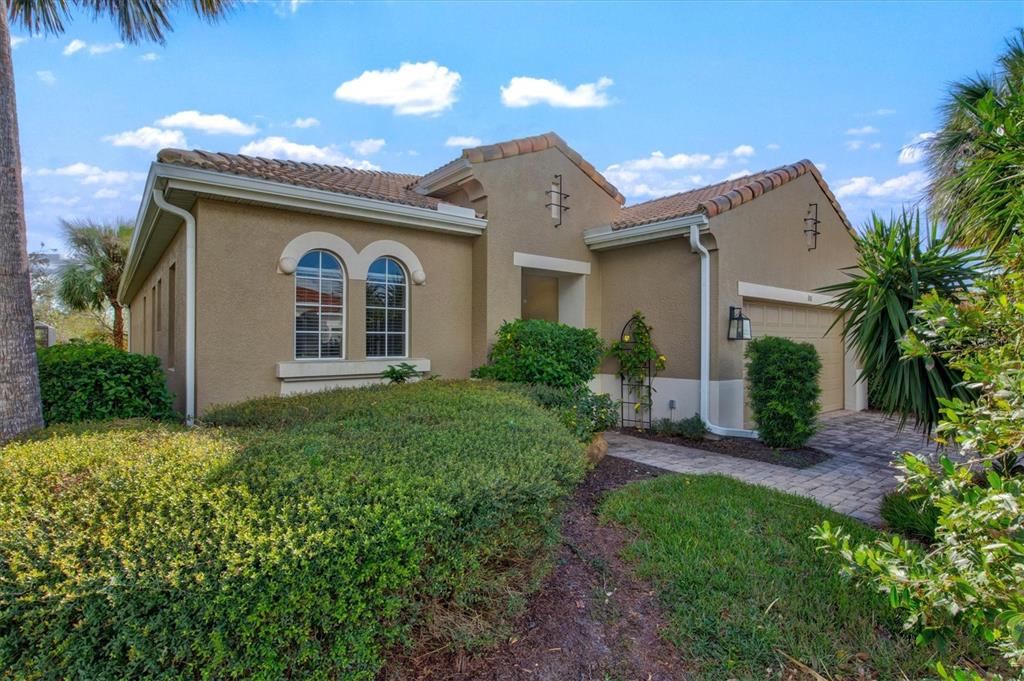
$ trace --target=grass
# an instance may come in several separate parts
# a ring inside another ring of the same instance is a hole
[[[657,587],[669,621],[665,635],[698,665],[698,679],[777,679],[783,668],[799,667],[787,659],[787,655],[828,678],[862,678],[913,679],[928,674],[935,649],[918,647],[882,594],[866,591],[838,576],[838,563],[819,552],[810,536],[812,526],[825,519],[849,529],[855,540],[866,541],[878,535],[874,530],[808,500],[717,476],[670,475],[631,484],[612,493],[601,506],[602,520],[620,523],[636,533],[625,554],[637,564],[638,573]],[[956,659],[963,651],[955,648],[944,653],[943,660]]]
[[[526,399],[482,383],[433,381],[414,384],[339,391],[288,398],[266,398],[210,411],[204,427],[192,429],[146,421],[84,424],[54,428],[0,449],[0,666],[3,678],[321,678],[376,679],[388,652],[421,644],[471,650],[501,638],[506,621],[537,582],[555,537],[559,502],[583,476],[586,467],[582,447],[554,416]]]

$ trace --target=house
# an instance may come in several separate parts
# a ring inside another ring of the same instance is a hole
[[[841,279],[840,269],[857,263],[850,224],[815,166],[809,160],[627,207],[620,192],[555,133],[465,149],[460,157],[423,176],[196,151],[162,149],[150,169],[119,298],[129,307],[130,350],[160,356],[179,409],[193,417],[213,403],[376,382],[387,366],[403,361],[445,377],[464,377],[485,360],[495,331],[502,321],[526,316],[597,328],[605,339],[615,340],[635,309],[644,311],[668,365],[655,380],[654,416],[686,417],[699,412],[721,433],[742,435],[751,422],[744,406],[743,341],[726,339],[730,315],[750,318],[752,335],[780,335],[813,342],[822,358],[822,409],[862,409],[866,401],[853,356],[844,349],[838,328],[825,335],[834,318],[829,299],[814,289]],[[609,361],[594,386],[618,397],[620,385]]]

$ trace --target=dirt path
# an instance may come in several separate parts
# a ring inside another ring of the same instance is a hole
[[[664,624],[652,587],[636,578],[630,567],[617,556],[628,538],[621,529],[599,525],[594,514],[602,494],[632,481],[654,477],[666,471],[608,456],[588,476],[568,504],[563,520],[563,541],[556,558],[556,565],[516,625],[518,636],[478,660],[440,656],[422,663],[417,678],[442,681],[489,680],[546,680],[603,681],[614,679],[654,681],[687,678],[685,666],[675,648],[658,635]]]

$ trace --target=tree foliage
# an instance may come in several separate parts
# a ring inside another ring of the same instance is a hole
[[[845,319],[843,333],[863,364],[864,379],[872,386],[874,405],[888,414],[898,414],[902,424],[910,417],[929,431],[939,419],[939,400],[954,397],[970,399],[970,390],[961,384],[961,377],[942,357],[931,355],[903,358],[899,344],[914,322],[913,310],[925,293],[933,291],[955,302],[977,274],[975,253],[957,248],[947,233],[940,233],[935,224],[923,226],[918,213],[904,212],[887,220],[875,215],[855,239],[858,251],[858,265],[846,269],[847,280],[819,289],[835,296],[842,316],[836,320]]]
[[[810,343],[798,343],[785,338],[766,336],[749,342],[745,351],[751,408],[760,439],[772,448],[801,448],[815,433],[817,416],[820,410],[820,388],[818,380],[822,364],[815,349]]]

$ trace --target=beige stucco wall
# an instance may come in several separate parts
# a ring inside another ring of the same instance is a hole
[[[742,300],[738,293],[739,281],[810,292],[821,286],[843,280],[842,268],[855,265],[857,260],[855,244],[849,232],[811,175],[807,174],[752,201],[711,219],[710,228],[719,246],[720,267],[713,280],[717,282],[718,301],[712,301],[713,375],[715,379],[737,379],[742,377],[744,343],[725,341],[729,306],[742,306]],[[810,203],[819,204],[820,233],[816,250],[807,251],[803,221]]]
[[[586,325],[600,328],[602,290],[599,269],[593,253],[583,243],[582,233],[585,229],[609,223],[619,211],[619,204],[589,178],[558,149],[551,149],[473,165],[473,172],[487,198],[487,229],[476,245],[473,288],[475,318],[473,344],[473,364],[483,363],[494,333],[502,321],[519,318],[521,311],[522,269],[513,264],[513,252],[517,252],[590,262],[592,268],[586,285]],[[563,191],[571,196],[565,201],[571,210],[564,212],[562,225],[556,228],[550,212],[548,191],[555,173],[563,176]]]
[[[285,246],[295,237],[313,230],[338,235],[359,251],[374,241],[390,239],[408,246],[418,257],[428,278],[423,286],[409,286],[410,332],[410,357],[430,359],[432,372],[447,377],[466,377],[469,371],[471,334],[472,238],[205,199],[198,200],[195,212],[197,219],[197,408],[200,414],[208,405],[279,393],[282,384],[275,374],[277,362],[293,361],[294,277],[277,272],[277,262]],[[364,281],[346,279],[345,355],[347,360],[365,359],[365,336]]]
[[[135,296],[130,302],[130,327],[129,350],[136,353],[157,355],[166,374],[168,387],[175,397],[174,407],[176,411],[185,412],[185,246],[184,229],[179,229]],[[161,328],[154,335],[152,322],[155,311],[153,290],[156,286],[161,292],[155,303],[160,309]],[[174,305],[174,358],[169,357],[170,309]],[[175,264],[174,300],[171,300],[170,268]]]

